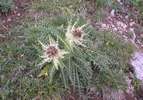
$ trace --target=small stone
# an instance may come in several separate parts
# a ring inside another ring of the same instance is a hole
[[[134,32],[134,28],[132,28],[128,29],[132,32]]]
[[[101,23],[101,27],[104,28],[106,27],[106,24],[103,23],[102,25]]]
[[[112,11],[110,13],[113,18],[115,15],[115,9],[112,9]]]
[[[132,26],[136,23],[134,22],[130,22],[129,25]]]
[[[22,14],[18,13],[17,16],[20,16]]]
[[[139,35],[142,37],[140,38],[143,38],[143,34]]]
[[[2,23],[5,23],[5,20],[3,20]]]
[[[17,5],[15,8],[16,9],[18,9]]]
[[[9,22],[13,20],[10,18],[7,19],[8,23]]]
[[[121,0],[117,0],[117,2],[119,2],[122,6],[123,2],[122,4]]]
[[[130,21],[133,21],[133,19],[130,19]]]
[[[120,0],[116,0],[120,3],[122,1]]]
[[[130,17],[127,15],[124,17],[127,19]]]
[[[114,31],[117,31],[117,28],[114,28]]]
[[[14,14],[18,13],[16,12],[18,11],[14,10]]]
[[[143,81],[143,53],[141,52],[135,52],[133,58],[131,60],[131,64],[134,68],[136,76],[138,79]]]

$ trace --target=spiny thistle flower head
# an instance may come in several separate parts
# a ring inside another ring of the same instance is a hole
[[[39,42],[42,46],[43,51],[43,55],[40,57],[44,59],[43,60],[42,64],[46,63],[47,62],[53,62],[54,65],[57,70],[60,63],[60,59],[63,59],[65,54],[69,53],[64,50],[61,50],[59,47],[58,43],[56,42],[52,39],[51,38],[48,45],[44,45],[40,40]]]
[[[72,44],[82,45],[83,45],[83,44],[85,33],[83,29],[87,24],[85,24],[79,27],[75,27],[75,25],[78,23],[76,22],[75,21],[74,25],[69,24],[67,28],[66,37],[67,41],[68,41],[70,46],[74,45]]]

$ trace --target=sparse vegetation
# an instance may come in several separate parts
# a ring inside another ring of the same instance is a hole
[[[0,12],[1,12],[5,13],[11,10],[14,4],[13,0],[0,0]]]

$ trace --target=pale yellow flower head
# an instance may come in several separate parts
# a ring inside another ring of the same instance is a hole
[[[83,45],[83,41],[84,39],[85,33],[83,29],[87,24],[83,25],[79,27],[75,27],[75,26],[77,23],[77,22],[73,25],[68,25],[66,34],[66,38],[68,42],[70,45],[71,46],[73,46],[73,44],[82,45]]]
[[[58,68],[59,63],[60,65],[60,59],[63,59],[65,54],[69,53],[64,50],[61,50],[59,47],[57,42],[56,42],[52,39],[51,39],[48,45],[44,45],[43,43],[39,41],[39,42],[42,46],[43,51],[43,55],[40,57],[44,59],[43,60],[42,64],[48,62],[53,62],[54,65],[57,70]]]

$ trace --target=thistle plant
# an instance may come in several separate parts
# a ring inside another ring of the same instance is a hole
[[[76,23],[68,25],[63,37],[59,36],[56,36],[56,39],[55,38],[54,36],[49,38],[47,42],[50,42],[46,45],[39,40],[40,45],[41,43],[42,49],[42,53],[43,55],[41,56],[42,60],[40,64],[38,65],[44,66],[48,66],[41,71],[43,74],[44,75],[48,76],[51,83],[52,82],[57,81],[57,78],[63,84],[65,88],[69,88],[71,85],[80,89],[81,87],[85,86],[90,83],[89,82],[92,75],[92,71],[90,65],[90,64],[87,60],[86,62],[87,55],[84,50],[84,49],[81,48],[81,46],[86,47],[84,43],[85,40],[84,37],[87,36],[84,30],[84,29],[87,25],[88,24],[81,25],[83,26],[78,26],[76,21]],[[40,76],[42,76],[42,75],[40,72]],[[55,40],[57,40],[59,41],[55,41]],[[45,70],[47,71],[43,71],[43,70]],[[77,24],[77,28],[76,26]],[[70,48],[67,48],[68,47]]]
[[[128,60],[128,57],[124,61],[119,60],[121,61],[118,64],[118,59],[121,59],[122,55],[122,49],[125,45],[119,43],[122,41],[110,37],[113,36],[108,33],[103,33],[97,32],[88,25],[81,22],[75,21],[74,23],[70,22],[66,24],[61,28],[57,27],[57,26],[53,28],[53,25],[51,29],[49,24],[49,26],[46,30],[48,31],[47,35],[42,36],[42,32],[40,35],[43,37],[41,39],[39,35],[39,37],[40,43],[42,47],[42,54],[44,54],[40,57],[42,58],[41,64],[44,68],[41,71],[40,76],[44,76],[46,75],[49,81],[50,82],[55,83],[59,83],[62,88],[64,89],[68,89],[72,86],[78,90],[81,91],[81,89],[92,86],[95,86],[99,88],[107,86],[107,85],[112,86],[117,88],[122,86],[123,85],[121,80],[125,79],[124,78],[120,78],[123,73],[123,69],[126,63],[126,60]],[[114,77],[115,82],[111,81],[113,77]],[[49,42],[48,45],[45,45],[44,42],[46,43]],[[49,39],[49,33],[52,33]],[[129,57],[128,52],[129,51],[123,51],[126,52]],[[115,45],[118,45],[121,49],[120,49]],[[116,72],[116,76],[114,75]]]

